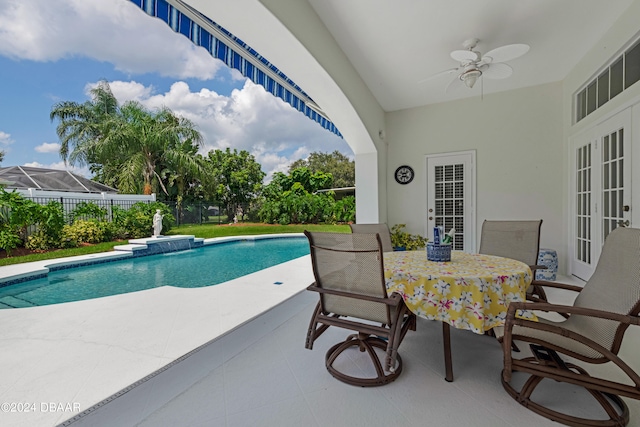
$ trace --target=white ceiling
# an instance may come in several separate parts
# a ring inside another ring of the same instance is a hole
[[[630,5],[632,0],[308,0],[386,112],[479,95],[482,89],[485,94],[562,80],[586,53],[604,34]],[[483,85],[478,82],[472,90],[464,87],[446,94],[444,89],[453,77],[444,76],[419,84],[424,78],[459,65],[449,55],[451,51],[463,49],[462,42],[471,38],[481,39],[476,49],[483,53],[500,46],[517,43],[529,44],[531,48],[526,55],[508,62],[515,72],[506,80],[485,80]]]

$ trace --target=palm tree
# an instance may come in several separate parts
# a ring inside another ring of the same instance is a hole
[[[63,160],[72,164],[89,165],[96,162],[93,156],[92,147],[94,143],[102,138],[108,130],[104,125],[109,118],[118,114],[118,104],[107,81],[100,81],[96,87],[91,90],[92,100],[81,104],[73,101],[65,101],[55,104],[52,108],[50,115],[51,121],[58,119],[59,123],[56,130],[61,142],[60,154]]]
[[[200,167],[195,154],[203,137],[190,120],[176,116],[169,108],[163,108],[154,113],[147,110],[140,104],[132,101],[124,104],[120,109],[120,114],[108,121],[109,131],[101,142],[95,146],[97,157],[106,160],[122,152],[127,153],[127,158],[123,165],[121,177],[124,181],[131,181],[134,176],[143,177],[144,194],[151,194],[159,185],[166,194],[167,192],[156,170],[158,164],[172,165],[176,168],[199,172]],[[184,143],[196,149],[187,151],[183,147]]]
[[[60,157],[72,164],[89,165],[97,175],[113,184],[117,182],[117,188],[124,192],[139,192],[142,187],[143,194],[151,194],[159,185],[166,194],[167,192],[156,170],[158,164],[168,165],[197,174],[202,170],[195,154],[202,139],[201,134],[190,120],[176,116],[169,108],[162,108],[155,112],[149,111],[138,102],[130,101],[119,106],[106,81],[101,83],[91,91],[92,100],[82,104],[71,102],[64,102],[54,105],[50,117],[61,120],[56,130],[61,141]],[[183,144],[191,146],[195,150],[185,150]]]

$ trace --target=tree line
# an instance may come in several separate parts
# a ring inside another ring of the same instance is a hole
[[[113,94],[107,81],[101,81],[90,91],[91,99],[83,103],[64,101],[53,105],[49,119],[58,122],[56,129],[60,142],[60,155],[65,162],[72,165],[87,166],[93,175],[93,180],[113,187],[125,194],[156,194],[159,201],[174,202],[179,216],[186,203],[216,201],[226,208],[229,219],[233,217],[238,206],[251,206],[252,218],[271,223],[339,222],[353,221],[355,217],[355,200],[352,196],[336,200],[332,192],[318,192],[325,189],[355,186],[355,163],[338,151],[331,153],[311,153],[307,159],[299,159],[291,164],[287,174],[277,172],[269,184],[263,185],[265,175],[255,157],[245,150],[212,150],[204,155],[197,153],[204,139],[193,122],[177,115],[165,107],[155,110],[148,109],[136,101],[128,101],[120,105]]]

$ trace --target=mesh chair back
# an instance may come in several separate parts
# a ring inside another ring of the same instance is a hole
[[[487,255],[493,255],[518,260],[532,267],[537,264],[539,249],[540,231],[542,220],[504,221],[493,221],[485,220],[482,227],[480,248],[479,253]]]
[[[377,223],[375,224],[350,224],[350,226],[352,233],[360,233],[379,234],[382,245],[383,252],[393,252],[393,247],[389,228],[386,223]]]
[[[579,307],[587,307],[622,314],[637,315],[640,310],[640,229],[628,228],[617,228],[608,235],[594,273],[576,299],[574,306]],[[617,351],[621,337],[615,336],[619,326],[618,322],[581,316],[573,316],[566,321],[570,327],[589,337],[606,348]]]
[[[364,234],[358,233],[352,234],[311,232],[305,231],[310,243],[310,250],[315,278],[317,286],[324,289],[347,292],[356,297],[350,297],[320,293],[320,300],[323,313],[331,313],[390,324],[390,313],[387,305],[381,302],[370,301],[356,298],[358,295],[382,298],[387,297],[384,275],[382,251],[380,239],[377,234]]]

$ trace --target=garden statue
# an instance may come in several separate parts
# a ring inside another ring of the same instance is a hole
[[[161,235],[162,227],[162,222],[163,216],[160,209],[157,209],[155,214],[153,218],[153,237],[157,237]]]

